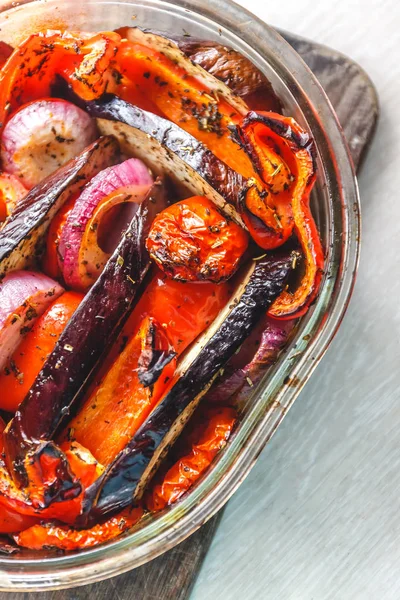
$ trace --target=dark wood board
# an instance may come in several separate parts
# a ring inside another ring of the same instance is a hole
[[[147,564],[123,575],[95,584],[69,590],[41,593],[0,593],[0,598],[7,600],[114,600],[183,600],[187,599],[219,523],[223,511],[220,512],[188,539],[178,546]],[[330,99],[335,109],[347,139],[355,166],[359,167],[367,151],[375,130],[379,109],[376,91],[369,78],[359,66],[348,58],[331,49],[285,32],[280,32],[299,53],[318,78]]]

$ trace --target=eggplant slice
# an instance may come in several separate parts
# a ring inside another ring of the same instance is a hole
[[[36,258],[41,250],[40,246],[51,220],[71,195],[80,191],[89,180],[101,170],[116,163],[119,156],[119,149],[117,141],[111,135],[98,139],[74,159],[58,170],[32,189],[8,218],[0,232],[0,278],[10,271],[33,266]]]
[[[195,138],[171,122],[150,112],[145,111],[115,96],[109,95],[99,100],[87,103],[83,106],[92,116],[96,117],[99,130],[105,135],[113,135],[118,139],[122,151],[128,155],[138,157],[150,167],[154,174],[164,174],[169,176],[177,188],[186,190],[182,197],[187,197],[187,192],[193,195],[204,195],[214,202],[224,213],[245,228],[244,224],[235,207],[238,205],[242,191],[247,188],[247,180],[230,168]]]
[[[65,328],[56,345],[4,434],[7,465],[16,482],[23,485],[28,484],[24,467],[25,456],[29,455],[33,460],[44,440],[51,440],[58,428],[69,414],[73,404],[90,375],[120,331],[134,304],[136,293],[150,266],[150,259],[144,245],[151,225],[156,214],[166,207],[165,186],[158,178],[148,193],[99,278],[91,288]]]
[[[248,105],[249,110],[268,110],[282,114],[282,105],[267,77],[247,58],[234,49],[210,40],[202,40],[190,37],[181,37],[176,39],[176,43],[188,58],[225,84]]]
[[[87,526],[122,509],[141,497],[144,489],[169,447],[180,433],[201,399],[219,372],[248,336],[260,317],[283,290],[292,267],[293,257],[289,254],[284,255],[269,255],[252,261],[244,274],[237,292],[216,320],[191,348],[181,361],[170,387],[159,404],[125,447],[96,482],[86,492],[83,515],[79,518],[79,526]]]

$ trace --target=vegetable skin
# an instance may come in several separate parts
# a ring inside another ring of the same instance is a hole
[[[271,84],[264,74],[248,59],[237,51],[231,48],[213,41],[199,40],[193,38],[181,37],[176,39],[176,43],[188,58],[228,86],[235,94],[241,97],[251,110],[268,110],[276,112],[282,112],[282,104],[273,89]]]

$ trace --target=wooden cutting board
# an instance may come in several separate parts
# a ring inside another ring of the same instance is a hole
[[[1,600],[72,600],[184,600],[190,597],[190,591],[204,559],[222,515],[222,509],[219,513],[188,539],[173,549],[147,564],[125,574],[103,582],[70,590],[49,592],[37,594],[25,593],[0,593]],[[379,109],[375,88],[363,70],[354,61],[331,49],[285,32],[280,32],[299,53],[317,77],[324,88],[335,109],[349,145],[355,167],[359,168],[365,156],[375,131]]]

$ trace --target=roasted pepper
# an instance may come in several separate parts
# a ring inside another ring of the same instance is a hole
[[[224,446],[232,431],[236,418],[236,413],[234,409],[229,407],[216,408],[212,407],[205,411],[202,416],[203,422],[200,426],[191,430],[185,431],[181,445],[191,445],[190,452],[176,461],[152,488],[147,495],[146,502],[149,511],[158,511],[175,502],[198,480],[204,471],[208,468],[218,452]]]
[[[142,323],[137,334],[130,339],[103,379],[89,396],[76,417],[68,425],[68,437],[75,439],[85,445],[102,464],[108,465],[121,450],[147,417],[165,390],[174,372],[176,362],[175,357],[176,353],[170,343],[164,329],[152,318],[146,317]]]
[[[287,172],[290,172],[290,184],[285,183],[286,175],[280,180],[281,171],[272,178],[277,184],[270,189],[271,201],[290,207],[295,233],[302,249],[305,271],[300,284],[293,293],[286,291],[275,301],[269,312],[271,316],[282,318],[293,318],[302,316],[318,293],[324,265],[324,255],[319,235],[309,207],[310,195],[315,179],[314,155],[315,151],[313,140],[292,118],[269,112],[250,112],[236,131],[236,136],[256,165],[264,180],[268,179],[270,167],[268,156],[269,149],[272,145],[279,150],[282,160],[287,166]],[[251,233],[259,224],[262,217],[263,204],[259,202],[260,190],[255,182],[242,195],[242,215]]]
[[[76,442],[65,442],[61,447],[63,457],[67,462],[68,469],[73,475],[73,481],[75,485],[66,490],[65,498],[47,498],[44,482],[52,484],[49,479],[57,466],[57,456],[46,455],[39,465],[35,463],[27,466],[30,480],[30,486],[18,488],[12,479],[6,468],[0,465],[0,506],[15,511],[22,515],[47,519],[56,519],[62,522],[70,524],[74,523],[76,519],[82,510],[83,493],[85,488],[91,485],[102,473],[103,468],[86,449]],[[43,466],[43,473],[39,468]],[[79,487],[75,484],[79,483]]]
[[[78,95],[87,100],[98,98],[113,81],[113,72],[111,63],[117,51],[121,36],[113,32],[106,32],[94,35],[82,33],[78,34],[66,33],[32,34],[14,50],[0,71],[0,126],[4,124],[10,114],[20,106],[30,101],[49,96],[58,75],[66,79]]]
[[[55,548],[67,551],[90,548],[115,538],[138,522],[143,514],[142,508],[138,507],[128,509],[104,522],[89,529],[83,529],[77,530],[51,522],[43,524],[36,524],[18,534],[13,536],[16,543],[20,546],[35,550],[40,550],[46,548]]]
[[[0,387],[1,391],[0,408],[11,412],[15,412],[32,385],[48,356],[54,348],[67,323],[72,316],[84,296],[76,292],[69,291],[64,293],[55,301],[49,307],[37,320],[32,328],[26,335],[4,368],[0,372]]]

